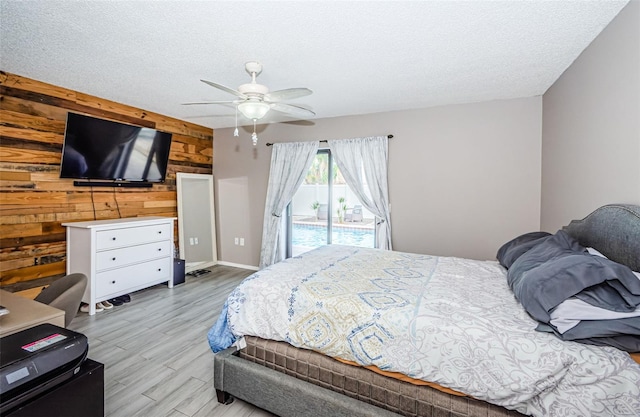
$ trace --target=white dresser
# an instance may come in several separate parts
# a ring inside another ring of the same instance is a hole
[[[88,284],[82,301],[90,305],[89,315],[95,314],[95,303],[161,283],[168,282],[169,289],[173,287],[173,246],[174,218],[166,217],[140,217],[119,219],[62,223],[67,229],[67,273],[84,273],[88,278]]]

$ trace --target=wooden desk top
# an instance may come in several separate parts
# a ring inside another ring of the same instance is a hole
[[[0,304],[9,310],[9,314],[0,316],[0,337],[6,336],[37,325],[45,323],[50,323],[64,328],[65,315],[64,311],[30,299],[16,295],[7,291],[0,290]]]

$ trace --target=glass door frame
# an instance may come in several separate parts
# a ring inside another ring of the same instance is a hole
[[[318,149],[316,156],[323,154],[328,154],[328,181],[327,185],[328,189],[327,228],[327,244],[332,244],[333,204],[332,205],[333,197],[333,160],[331,152],[329,148]],[[287,219],[286,224],[286,252],[285,257],[288,258],[292,257],[293,253],[292,244],[293,220],[291,202],[287,205],[286,212]]]

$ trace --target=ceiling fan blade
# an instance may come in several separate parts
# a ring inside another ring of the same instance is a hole
[[[282,103],[271,103],[271,108],[277,111],[290,114],[296,116],[305,118],[306,117],[311,117],[315,116],[315,112],[307,108],[295,105]]]
[[[199,105],[218,104],[233,104],[237,102],[235,101],[205,101],[203,102],[194,102],[180,103],[183,105]]]
[[[227,92],[237,96],[238,97],[244,99],[248,98],[247,97],[246,95],[240,92],[220,84],[215,83],[210,81],[204,80],[201,79],[201,81],[213,87]]]
[[[268,93],[263,98],[268,101],[277,102],[288,100],[306,96],[312,94],[312,90],[305,88],[291,88],[287,89],[279,90]]]

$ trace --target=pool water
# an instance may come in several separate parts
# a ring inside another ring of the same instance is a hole
[[[292,233],[292,246],[297,246],[309,248],[315,248],[327,244],[327,228],[322,226],[295,224],[294,222]],[[365,247],[374,247],[374,229],[368,229],[341,227],[334,226],[332,229],[332,244],[338,244]]]

